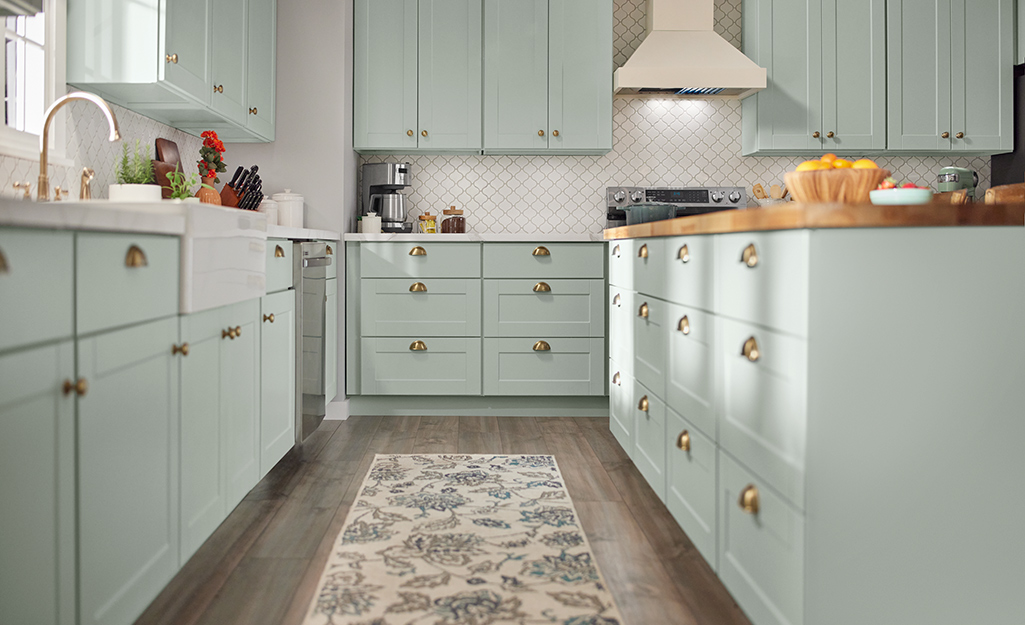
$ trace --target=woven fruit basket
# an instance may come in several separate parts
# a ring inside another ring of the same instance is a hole
[[[887,178],[891,176],[891,171],[884,169],[834,169],[785,173],[785,182],[795,201],[802,203],[833,203],[866,204],[870,203],[870,192],[875,189]]]

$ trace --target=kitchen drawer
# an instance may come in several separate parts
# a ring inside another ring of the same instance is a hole
[[[666,298],[671,302],[708,311],[714,310],[715,242],[713,236],[684,236],[665,239],[664,257],[665,261]]]
[[[541,336],[528,338],[484,338],[484,394],[495,396],[599,396],[605,394],[605,364],[604,341],[600,338],[554,338]]]
[[[646,295],[663,298],[665,293],[665,257],[666,253],[665,238],[645,238],[643,239],[629,239],[610,241],[609,247],[610,284],[633,290]]]
[[[665,457],[666,447],[666,408],[664,402],[651,391],[635,380],[633,384],[633,395],[631,406],[634,416],[634,452],[630,455],[635,465],[661,500],[666,501]]]
[[[714,403],[715,391],[715,358],[716,316],[696,309],[667,303],[666,324],[667,339],[666,392],[667,405],[693,423],[707,436],[716,439],[717,433]]]
[[[723,376],[723,397],[719,427],[719,444],[782,494],[800,509],[804,509],[804,471],[807,428],[807,343],[802,339],[766,330],[757,326],[720,318],[722,343],[719,347]],[[757,345],[757,360],[753,361],[742,354],[746,342],[753,338]]]
[[[9,229],[0,229],[0,320],[0,351],[20,346],[69,337],[73,335],[74,289],[73,233]]]
[[[666,412],[666,506],[695,546],[713,569],[717,571],[717,447],[714,441],[702,433],[695,425],[669,408]]]
[[[719,577],[751,621],[760,625],[803,625],[804,551],[804,518],[770,487],[746,469],[728,454],[719,450]],[[739,503],[746,488],[756,488],[758,505],[756,513],[746,512]]]
[[[481,385],[480,363],[481,359],[481,340],[477,338],[422,338],[414,336],[402,338],[387,338],[365,337],[361,339],[362,351],[362,393],[366,395],[480,395]],[[423,351],[417,351],[413,348],[418,342],[422,343]]]
[[[808,322],[809,255],[809,231],[794,230],[778,232],[744,233],[720,235],[717,245],[717,273],[720,291],[719,312],[724,315],[799,336],[807,336]],[[748,262],[744,262],[745,252],[750,246],[756,256]]]
[[[337,278],[338,268],[344,256],[341,243],[337,241],[321,241],[325,246],[325,252],[327,256],[331,257],[332,261],[325,269],[327,279]]]
[[[603,280],[484,280],[484,332],[487,337],[528,337],[537,336],[560,337],[603,337],[605,332],[604,296],[605,284]]]
[[[467,336],[479,336],[481,329],[481,281],[477,279],[423,279],[415,281],[408,279],[361,279],[361,332],[363,336],[416,336],[420,337]]]
[[[128,234],[76,233],[77,332],[85,334],[178,314],[180,241],[177,237]]]
[[[624,364],[630,364],[632,371],[633,349],[633,320],[635,312],[633,307],[635,294],[631,291],[617,287],[610,287],[608,295],[609,303],[609,349],[611,357]]]
[[[479,278],[481,274],[481,249],[478,243],[440,243],[420,241],[407,243],[389,242],[365,242],[360,244],[360,270],[362,278]]]
[[[604,279],[605,275],[603,252],[605,245],[601,243],[484,243],[484,278],[516,278],[542,280],[573,278],[586,278]],[[549,251],[547,255],[540,254],[544,250]]]
[[[293,245],[291,241],[279,239],[268,239],[267,244],[266,281],[266,291],[270,293],[291,288],[293,284]]]
[[[661,397],[665,397],[666,351],[666,341],[668,317],[668,304],[663,301],[640,294],[636,294],[632,311],[633,331],[633,374],[636,379]]]
[[[610,359],[608,373],[610,382],[609,386],[610,430],[628,455],[633,457],[634,451],[634,432],[635,408],[633,404],[633,380],[628,371],[624,369],[614,360]]]

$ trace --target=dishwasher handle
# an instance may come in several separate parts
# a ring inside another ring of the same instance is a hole
[[[312,267],[324,267],[332,265],[332,258],[328,257],[318,257],[316,258],[302,259],[302,264],[303,268]]]

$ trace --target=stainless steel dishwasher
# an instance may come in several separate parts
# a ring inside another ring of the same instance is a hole
[[[326,410],[326,391],[325,364],[327,328],[325,323],[327,296],[327,268],[333,263],[333,256],[329,255],[325,242],[295,242],[294,283],[298,286],[296,337],[297,352],[296,372],[297,378],[295,444],[301,444],[320,424],[324,418]]]

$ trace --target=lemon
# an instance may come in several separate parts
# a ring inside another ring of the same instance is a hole
[[[821,157],[821,162],[827,164],[832,165],[833,162],[837,160],[837,156],[832,153],[828,153]]]
[[[820,161],[814,160],[810,161],[806,161],[800,164],[795,170],[799,172],[821,170],[830,168],[828,165]]]
[[[878,165],[872,160],[868,159],[861,159],[854,162],[852,167],[855,169],[879,169]]]
[[[852,163],[848,160],[842,158],[838,158],[833,161],[832,166],[835,169],[847,169],[852,168]]]

